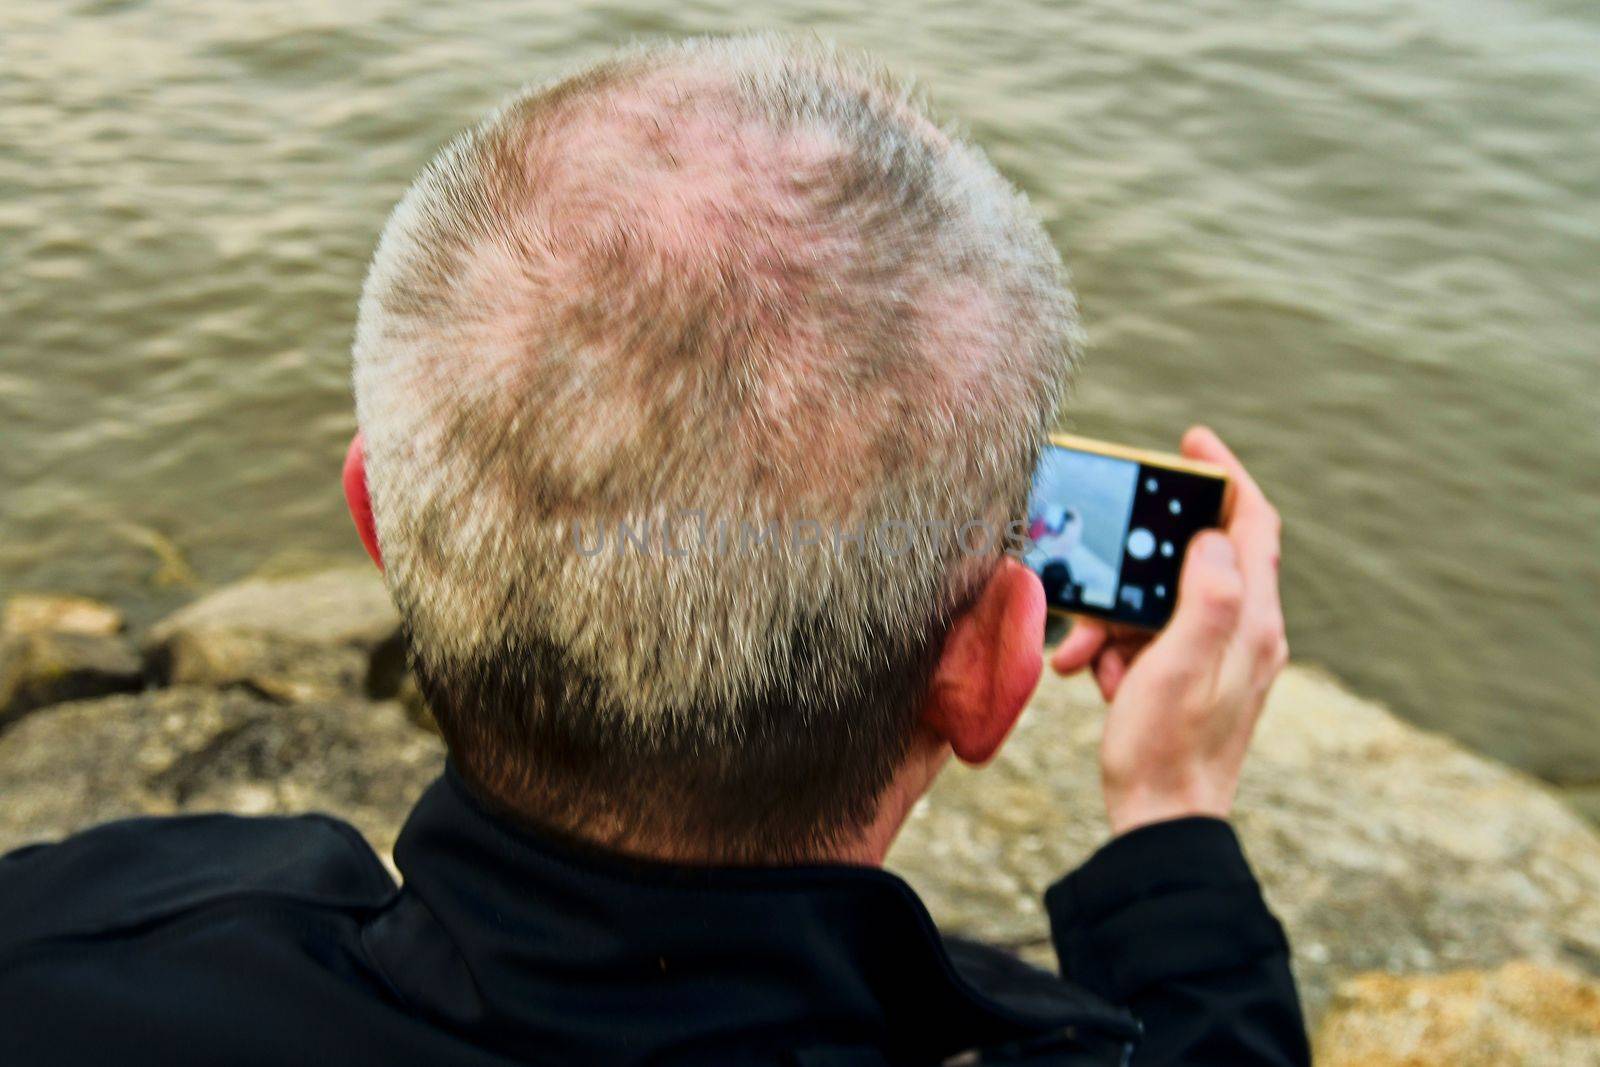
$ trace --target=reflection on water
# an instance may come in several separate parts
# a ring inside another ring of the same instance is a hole
[[[1444,0],[982,4],[969,2],[605,4],[349,2],[0,4],[0,582],[105,595],[146,619],[197,582],[216,582],[289,556],[357,555],[336,490],[341,447],[351,429],[346,353],[363,266],[389,206],[434,148],[508,90],[631,37],[767,25],[819,30],[917,74],[1040,205],[1076,274],[1093,340],[1093,359],[1065,423],[1092,435],[1167,446],[1189,421],[1212,422],[1252,464],[1287,515],[1286,594],[1295,649],[1415,718],[1551,777],[1600,780],[1600,610],[1600,364],[1597,360],[1600,158],[1592,105],[1600,96],[1600,10],[1575,0],[1459,4]]]

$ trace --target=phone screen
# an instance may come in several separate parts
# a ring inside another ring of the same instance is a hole
[[[1159,629],[1171,618],[1184,553],[1195,533],[1219,524],[1227,484],[1222,478],[1054,444],[1044,452],[1030,495],[1025,562],[1040,576],[1051,610],[1090,615],[1143,628]]]

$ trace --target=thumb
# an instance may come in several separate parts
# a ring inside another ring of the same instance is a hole
[[[1208,530],[1195,537],[1187,554],[1180,580],[1178,599],[1173,618],[1161,642],[1200,665],[1212,666],[1220,658],[1238,625],[1245,586],[1233,542],[1220,531]]]

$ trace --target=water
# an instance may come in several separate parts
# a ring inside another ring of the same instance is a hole
[[[389,207],[436,147],[522,81],[542,79],[631,37],[770,25],[815,31],[873,51],[918,76],[1039,204],[1076,274],[1094,355],[1065,422],[1074,430],[1149,445],[1170,444],[1189,421],[1208,420],[1246,457],[1287,515],[1286,592],[1293,648],[1412,718],[1558,781],[1600,783],[1600,359],[1600,123],[1600,9],[1578,1],[1339,0],[990,4],[972,2],[597,4],[289,0],[273,4],[0,0],[0,584],[102,595],[145,620],[204,586],[262,568],[357,554],[336,481],[351,422],[346,356],[363,267]]]

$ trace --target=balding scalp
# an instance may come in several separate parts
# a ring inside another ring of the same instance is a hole
[[[993,568],[1001,549],[975,555],[922,527],[907,551],[888,552],[871,539],[797,546],[787,529],[800,522],[848,532],[892,521],[1004,522],[1020,513],[1035,459],[1078,345],[1076,314],[1057,256],[1030,209],[976,150],[938,129],[915,98],[865,61],[816,45],[760,36],[638,49],[559,83],[525,91],[444,150],[401,201],[383,234],[362,298],[353,372],[378,535],[419,674],[458,764],[507,805],[555,825],[605,824],[618,842],[670,835],[727,857],[802,854],[863,820],[907,748],[911,721],[949,618]],[[785,530],[749,551],[583,551],[575,531],[682,528],[687,515],[699,526]]]

